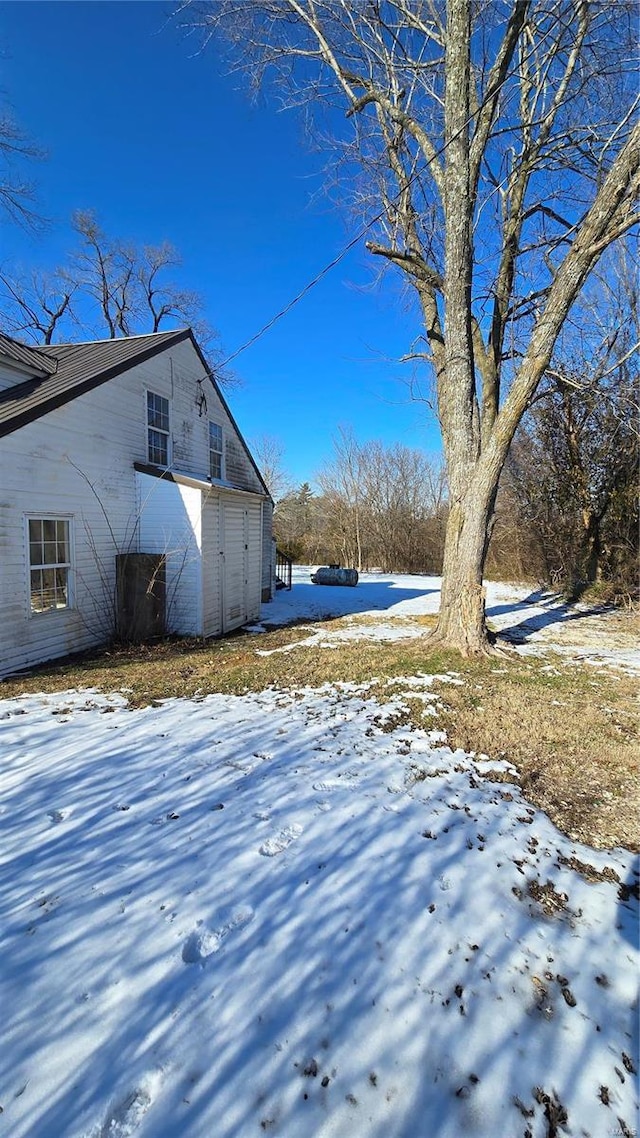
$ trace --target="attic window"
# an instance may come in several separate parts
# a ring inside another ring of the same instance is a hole
[[[223,476],[222,471],[223,437],[222,427],[219,424],[209,421],[209,445],[210,467],[210,478],[213,480],[221,480]]]
[[[30,518],[28,522],[30,585],[30,609],[32,614],[53,610],[65,609],[70,606],[69,582],[71,567],[70,532],[70,520],[55,518]]]
[[[148,459],[150,463],[165,467],[169,466],[169,399],[148,390],[147,395]]]

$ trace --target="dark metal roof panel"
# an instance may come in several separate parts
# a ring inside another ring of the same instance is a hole
[[[53,374],[57,369],[57,361],[48,357],[45,349],[35,348],[15,340],[0,332],[0,354],[21,364],[38,373]]]
[[[0,393],[0,436],[6,435],[107,381],[129,368],[153,356],[166,347],[190,336],[188,328],[178,331],[157,333],[119,339],[73,344],[55,344],[38,350],[38,355],[46,355],[56,366],[55,374],[28,380]]]

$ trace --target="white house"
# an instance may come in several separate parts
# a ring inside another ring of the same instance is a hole
[[[259,616],[261,600],[271,599],[274,579],[273,504],[263,480],[190,329],[110,340],[32,348],[0,335],[0,676],[104,642],[132,615],[132,595],[153,603],[156,619],[167,632],[209,637],[232,630]]]

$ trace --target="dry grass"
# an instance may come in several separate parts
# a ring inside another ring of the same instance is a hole
[[[424,640],[380,642],[359,639],[328,648],[301,645],[306,636],[324,626],[308,624],[261,634],[239,634],[217,642],[174,641],[143,648],[116,649],[44,669],[0,685],[0,696],[9,697],[23,693],[93,687],[106,691],[125,691],[132,707],[175,696],[193,698],[216,692],[241,694],[271,687],[279,689],[314,687],[326,682],[380,680],[371,693],[387,699],[391,690],[386,680],[422,672],[435,673],[458,672],[465,681],[462,686],[442,685],[437,689],[442,705],[437,718],[429,718],[428,726],[446,730],[449,746],[508,759],[517,767],[523,792],[573,838],[603,849],[618,845],[637,850],[639,814],[636,683],[629,678],[565,663],[550,656],[545,661],[513,655],[504,660],[463,661],[456,654],[429,650]],[[422,702],[408,700],[407,722],[424,728]],[[256,654],[296,644],[300,647],[266,656]],[[419,621],[427,632],[430,619]]]

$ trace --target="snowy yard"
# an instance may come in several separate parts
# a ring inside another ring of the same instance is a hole
[[[638,1126],[637,859],[623,849],[599,852],[566,839],[511,783],[509,765],[449,750],[429,725],[435,679],[423,673],[390,685],[388,699],[373,698],[366,683],[165,701],[162,705],[128,710],[125,696],[87,691],[21,696],[0,701],[2,912],[0,1131],[15,1138],[246,1138],[265,1133],[283,1138],[536,1138],[636,1134]],[[299,632],[326,649],[344,637],[408,637],[425,632],[410,619],[438,608],[436,579],[365,577],[357,589],[313,588],[306,575],[262,611],[266,625],[315,615],[356,614],[351,626]],[[596,619],[526,590],[497,586],[489,592],[489,618],[526,652],[543,652],[551,643],[568,655],[631,670],[640,659],[623,630],[604,637]],[[424,730],[393,725],[407,693],[424,701]]]

